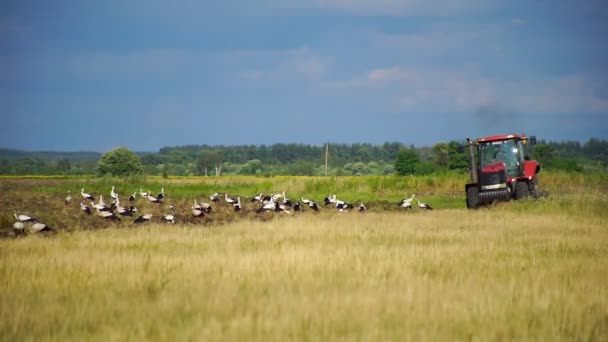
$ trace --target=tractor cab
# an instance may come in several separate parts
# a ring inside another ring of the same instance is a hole
[[[490,137],[477,140],[479,155],[479,167],[483,173],[486,168],[496,167],[496,164],[503,164],[507,176],[511,178],[522,176],[524,172],[523,167],[525,160],[526,152],[525,154],[526,143],[518,136],[512,135],[505,138],[500,136],[494,137]]]
[[[470,208],[500,200],[518,199],[529,196],[531,194],[536,195],[537,185],[536,175],[540,170],[540,165],[528,157],[528,145],[536,143],[535,137],[526,138],[525,135],[512,135],[496,135],[478,139],[474,141],[469,139],[471,183],[467,184],[465,188],[467,193],[467,206]]]

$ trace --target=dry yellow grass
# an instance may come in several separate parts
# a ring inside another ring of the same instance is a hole
[[[282,216],[267,222],[242,221],[221,226],[174,226],[154,225],[59,234],[52,238],[33,237],[0,241],[0,341],[38,340],[466,340],[607,340],[608,332],[608,230],[605,216],[577,216],[552,210],[544,214],[517,209],[536,204],[523,201],[512,208],[472,211],[460,210],[402,213],[323,213],[319,215]]]

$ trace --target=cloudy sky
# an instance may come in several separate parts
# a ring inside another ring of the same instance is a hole
[[[191,144],[238,144],[307,143],[311,144],[396,141],[419,146],[483,135],[524,132],[548,140],[586,140],[591,137],[608,138],[608,6],[604,1],[454,0],[235,0],[213,1],[105,0],[63,0],[51,1],[7,0],[0,2],[0,147],[34,150],[90,150],[102,152],[121,145],[139,151],[154,151],[163,146]]]

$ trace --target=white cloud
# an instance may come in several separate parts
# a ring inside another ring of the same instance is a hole
[[[322,56],[313,52],[307,47],[297,49],[280,51],[271,51],[243,52],[239,53],[242,65],[247,65],[260,60],[261,55],[263,58],[263,65],[253,68],[249,67],[245,67],[241,74],[244,79],[255,81],[280,81],[300,79],[301,80],[316,80],[324,78],[333,62],[331,58]]]
[[[349,94],[354,97],[367,96],[372,90],[377,104],[387,110],[413,112],[472,112],[485,107],[496,107],[509,108],[516,112],[529,113],[560,113],[595,112],[604,113],[608,112],[608,98],[597,96],[596,91],[599,85],[590,77],[583,75],[574,75],[563,77],[542,78],[522,81],[504,81],[469,73],[447,69],[420,69],[393,67],[392,68],[374,69],[347,80],[324,82],[323,90],[334,94]]]

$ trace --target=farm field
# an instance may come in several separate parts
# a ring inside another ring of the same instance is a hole
[[[544,174],[540,179],[549,196],[535,200],[502,203],[475,211],[465,210],[462,189],[466,177],[453,175],[435,179],[419,177],[269,178],[150,179],[141,180],[85,179],[1,179],[0,227],[11,227],[14,210],[36,216],[58,230],[55,235],[0,239],[0,340],[8,340],[275,340],[606,340],[608,336],[608,178],[603,174],[588,175]],[[202,222],[192,221],[187,212],[192,200],[218,190],[249,197],[258,192],[286,192],[291,199],[306,196],[320,202],[329,192],[354,203],[364,200],[370,209],[364,214],[323,209],[318,213],[307,211],[295,214],[255,214],[255,207],[247,201],[242,213],[235,213],[223,203]],[[127,220],[110,225],[98,217],[83,217],[78,208],[80,187],[105,196],[112,184],[126,194],[143,187],[157,192],[162,185],[167,193],[166,205],[157,207],[139,201],[140,210],[162,214],[170,202],[178,207],[178,225],[155,223],[136,226]],[[401,211],[393,204],[414,192],[436,209]],[[66,207],[62,202],[69,189],[76,200]]]

